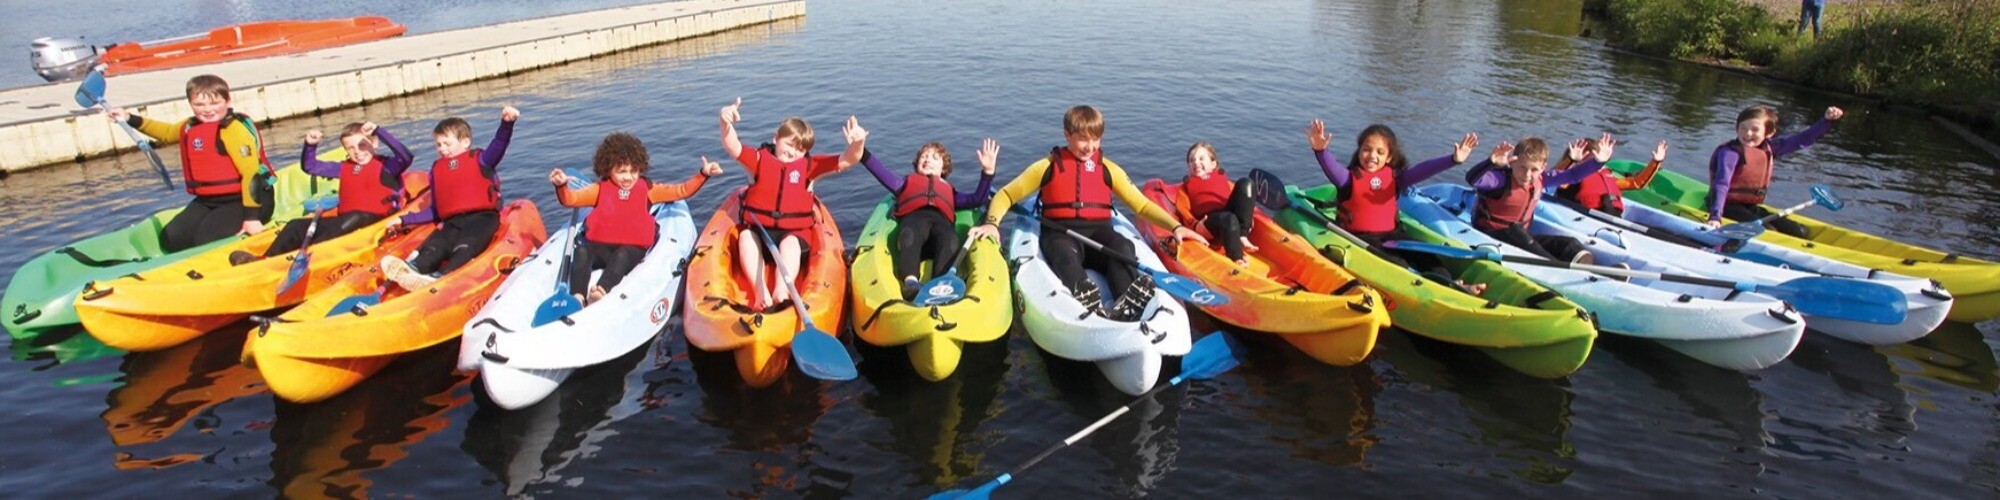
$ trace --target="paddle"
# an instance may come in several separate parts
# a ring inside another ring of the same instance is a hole
[[[337,198],[331,195],[327,195],[307,200],[302,205],[303,209],[313,214],[305,232],[304,239],[287,272],[286,276],[277,289],[276,293],[280,295],[284,294],[303,279],[309,270],[310,252],[310,246],[316,232],[317,225],[325,211],[337,205]]]
[[[1769,222],[1815,205],[1823,206],[1833,211],[1838,211],[1844,208],[1844,202],[1832,192],[1829,186],[1822,184],[1811,186],[1810,192],[1812,199],[1755,220],[1734,223],[1715,228],[1714,233],[1734,240],[1747,240],[1755,238],[1766,230],[1765,225]]]
[[[392,283],[385,276],[381,285],[371,294],[349,296],[336,303],[325,316],[330,317],[351,312],[364,315],[366,308],[379,304],[388,287]],[[415,194],[403,199],[407,202],[414,202],[430,192],[432,186],[426,186]],[[394,235],[401,231],[408,230],[403,228],[386,232],[378,242],[378,246],[386,242]],[[400,217],[399,215],[392,213],[389,217]]]
[[[833,335],[818,328],[814,323],[803,298],[792,281],[784,276],[791,274],[786,268],[775,242],[763,226],[751,219],[751,225],[756,228],[773,264],[779,268],[778,281],[783,282],[804,328],[794,336],[791,349],[801,371],[811,377],[824,380],[851,380],[858,375],[854,362],[844,346]]]
[[[1247,176],[1247,181],[1252,183],[1250,191],[1252,199],[1261,206],[1273,211],[1281,211],[1291,207],[1338,235],[1363,248],[1372,247],[1369,243],[1341,227],[1333,221],[1327,218],[1308,202],[1300,198],[1301,194],[1270,172],[1260,169],[1252,169]]]
[[[573,207],[569,225],[569,241],[564,248],[554,292],[537,307],[531,326],[538,327],[582,310],[583,306],[570,289],[569,278],[571,264],[575,248],[580,245],[579,236],[582,230],[578,221],[579,207]],[[573,190],[585,187],[581,178],[573,172],[565,171],[565,175],[569,176],[568,187]],[[608,196],[608,193],[599,193],[600,196]]]
[[[1592,265],[1502,254],[1492,248],[1468,249],[1410,241],[1392,241],[1384,244],[1391,248],[1429,253],[1458,259],[1481,259],[1530,265],[1575,269],[1610,276],[1633,278],[1644,278],[1766,294],[1792,303],[1802,314],[1879,324],[1900,324],[1906,319],[1907,302],[1902,293],[1888,285],[1852,279],[1812,276],[1794,279],[1775,285],[1768,285]]]
[[[976,238],[966,238],[966,240],[950,260],[950,264],[941,268],[934,267],[935,275],[929,281],[922,284],[912,303],[919,306],[926,306],[940,305],[955,302],[963,298],[967,292],[967,285],[957,272],[957,267],[968,252]],[[975,220],[984,219],[984,204],[976,210]]]
[[[1176,386],[1188,380],[1206,380],[1227,371],[1241,364],[1243,355],[1241,344],[1228,334],[1216,330],[1195,343],[1182,362],[1182,372],[1170,380],[1169,384],[1160,385],[1137,397],[1134,401],[1119,408],[1057,444],[1050,447],[1021,465],[971,490],[958,489],[941,492],[927,498],[933,500],[956,499],[976,500],[989,498],[992,491],[1056,452],[1079,441],[1115,419],[1130,411],[1133,406],[1168,388]]]
[[[101,106],[107,110],[113,107],[105,98],[106,82],[101,69],[93,69],[80,84],[75,93],[74,98],[78,105],[86,109]],[[138,146],[147,157],[149,161],[159,175],[167,190],[172,191],[173,185],[165,166],[149,141],[141,137],[138,131],[122,120],[114,120]]]
[[[1215,292],[1193,280],[1167,271],[1150,267],[1143,264],[1133,256],[1111,251],[1099,243],[1080,233],[1076,232],[1045,216],[1030,213],[1020,206],[1016,206],[1011,210],[1024,215],[1036,217],[1043,223],[1062,230],[1066,234],[1105,255],[1126,264],[1134,266],[1151,277],[1156,288],[1163,291],[1176,298],[1198,306],[1210,307],[1228,304],[1228,298]]]

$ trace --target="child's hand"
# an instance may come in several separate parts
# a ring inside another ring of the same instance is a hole
[[[360,131],[364,136],[373,136],[378,128],[377,124],[373,122],[364,122]]]
[[[1208,240],[1192,229],[1184,225],[1176,227],[1173,231],[1173,235],[1180,241],[1193,241],[1204,246],[1209,244]]]
[[[1474,151],[1478,143],[1478,139],[1475,133],[1467,133],[1463,139],[1454,145],[1452,158],[1454,163],[1462,163],[1467,160]]]
[[[1844,115],[1844,111],[1837,107],[1828,107],[1824,114],[1824,118],[1829,121],[1839,121]]]
[[[502,122],[514,122],[519,118],[520,114],[519,110],[511,106],[503,106],[501,113]]]
[[[548,177],[552,185],[559,188],[566,185],[569,182],[570,178],[562,169],[558,168],[556,169],[552,169]]]
[[[983,173],[989,175],[995,173],[998,155],[1000,150],[998,142],[991,138],[986,138],[977,156]]]
[[[1503,142],[1497,145],[1489,156],[1488,161],[1494,165],[1506,165],[1511,162],[1514,145],[1510,142]]]
[[[972,227],[968,232],[968,239],[976,240],[982,238],[991,239],[997,241],[998,231],[996,225],[990,224],[983,224],[981,225]]]
[[[1607,133],[1603,133],[1597,143],[1595,148],[1592,152],[1595,159],[1600,162],[1609,162],[1612,158],[1615,144],[1615,140],[1611,134]]]
[[[318,145],[323,138],[323,133],[317,129],[312,129],[304,134],[304,142],[308,145]]]
[[[264,229],[264,225],[258,220],[253,219],[244,221],[243,221],[238,234],[245,235],[253,235],[262,232]]]
[[[702,175],[711,176],[720,175],[724,171],[719,163],[709,160],[705,155],[700,158],[702,163],[701,170]]]
[[[128,120],[130,115],[129,111],[123,108],[109,108],[105,110],[105,114],[112,119],[119,122],[124,122]]]
[[[1314,151],[1324,151],[1330,145],[1331,137],[1326,131],[1323,121],[1314,118],[1309,124],[1305,131],[1309,144]]]
[[[1656,146],[1653,151],[1652,157],[1652,161],[1657,162],[1663,162],[1666,156],[1668,149],[1668,142],[1662,139]]]
[[[850,115],[843,129],[843,133],[850,147],[857,147],[865,144],[868,133],[865,129],[860,126],[856,117]]]
[[[740,117],[739,109],[742,103],[742,98],[738,97],[735,102],[722,108],[719,113],[719,117],[722,123],[726,125],[732,125],[739,121]]]
[[[1567,148],[1567,158],[1573,162],[1578,162],[1582,161],[1588,147],[1586,139],[1576,139],[1569,144]]]

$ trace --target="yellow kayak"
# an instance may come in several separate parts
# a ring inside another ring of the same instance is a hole
[[[1013,315],[1010,297],[1013,279],[997,240],[978,240],[969,247],[961,265],[966,285],[965,296],[958,301],[923,308],[907,301],[902,294],[900,277],[895,276],[894,262],[896,219],[890,216],[894,201],[893,195],[878,204],[860,235],[851,267],[852,317],[854,329],[860,339],[878,346],[905,346],[916,372],[927,380],[938,381],[950,376],[958,366],[965,342],[987,342],[1002,338],[1012,325]],[[977,218],[972,210],[959,210],[955,217],[961,237]]]

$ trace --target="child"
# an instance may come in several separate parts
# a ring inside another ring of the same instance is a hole
[[[1560,186],[1556,192],[1561,198],[1573,201],[1586,208],[1605,212],[1614,215],[1622,216],[1624,206],[1621,192],[1628,190],[1642,189],[1651,182],[1663,162],[1668,149],[1668,143],[1662,140],[1653,151],[1651,159],[1645,168],[1630,177],[1621,178],[1609,169],[1601,169],[1595,174],[1577,182]],[[1584,158],[1585,152],[1596,149],[1597,139],[1585,138],[1572,142],[1565,157],[1560,160],[1554,170],[1565,170]]]
[[[1183,179],[1182,190],[1188,202],[1187,215],[1208,230],[1208,236],[1222,243],[1226,255],[1240,265],[1247,265],[1244,251],[1255,251],[1259,248],[1249,240],[1249,233],[1254,224],[1255,203],[1249,194],[1250,183],[1239,181],[1233,184],[1219,166],[1213,146],[1205,141],[1191,145],[1185,157],[1189,174]]]
[[[1754,106],[1739,113],[1736,123],[1736,138],[1717,147],[1712,154],[1710,165],[1709,215],[1706,226],[1711,229],[1719,227],[1723,218],[1745,221],[1758,219],[1773,213],[1763,207],[1778,157],[1809,147],[1830,129],[1832,122],[1840,120],[1845,114],[1840,108],[1830,107],[1825,110],[1823,119],[1798,134],[1776,138],[1779,117],[1773,109],[1763,106]],[[1809,237],[1804,227],[1786,218],[1779,218],[1769,222],[1767,226],[1782,233],[1802,238]]]
[[[179,141],[183,178],[187,193],[196,196],[161,230],[160,243],[163,250],[173,252],[202,245],[228,236],[261,232],[273,209],[268,163],[252,120],[230,108],[230,96],[227,82],[215,75],[201,75],[190,79],[186,86],[186,99],[195,116],[176,123],[159,122],[136,115],[125,109],[107,110],[109,118],[125,121],[156,140]]]
[[[934,268],[948,266],[960,244],[956,230],[955,212],[960,207],[982,204],[989,200],[999,149],[996,141],[988,137],[978,155],[983,174],[975,191],[958,193],[945,179],[952,173],[951,155],[942,143],[932,142],[920,147],[912,163],[913,173],[897,178],[869,152],[863,151],[862,162],[869,172],[897,198],[891,215],[899,222],[896,232],[895,272],[901,276],[905,298],[912,297],[923,280],[918,274],[923,261],[932,261]]]
[[[330,162],[317,159],[317,146],[324,135],[316,128],[305,134],[300,167],[310,175],[340,180],[337,217],[321,221],[313,231],[312,242],[317,243],[339,236],[380,220],[401,207],[404,193],[401,176],[413,161],[413,156],[401,142],[372,122],[357,122],[345,126],[339,141],[347,153],[347,159],[340,162]],[[299,250],[305,243],[306,233],[312,222],[309,217],[288,222],[261,256],[238,250],[230,255],[231,262],[236,265]],[[378,144],[388,145],[392,154],[386,160],[376,155]]]
[[[711,176],[721,173],[721,167],[705,157],[694,176],[680,184],[653,184],[646,175],[650,165],[649,154],[641,140],[631,134],[620,132],[607,135],[599,144],[593,158],[593,170],[599,180],[596,184],[572,191],[568,186],[571,178],[560,169],[551,170],[549,178],[562,205],[575,208],[596,207],[585,219],[583,245],[574,251],[568,277],[570,289],[582,295],[587,288],[587,303],[594,303],[619,284],[624,276],[640,263],[657,239],[657,223],[649,213],[650,204],[683,200],[698,192]],[[590,272],[596,269],[604,269],[595,286],[589,286]]]
[[[810,155],[814,142],[814,131],[802,118],[788,117],[781,122],[771,141],[756,148],[744,148],[733,125],[740,120],[739,108],[742,102],[740,97],[734,103],[721,109],[719,115],[722,141],[725,151],[749,172],[751,180],[741,199],[743,226],[739,232],[737,253],[742,271],[752,284],[753,308],[768,309],[779,302],[773,299],[781,292],[789,299],[788,287],[767,285],[764,275],[764,249],[759,236],[759,227],[769,234],[779,248],[777,258],[782,279],[795,282],[803,261],[803,241],[797,234],[813,227],[817,199],[811,191],[811,183],[819,177],[844,170],[859,162],[865,145],[866,132],[852,116],[843,131],[849,144],[841,155]]]
[[[1518,149],[1511,143],[1503,143],[1494,149],[1490,157],[1471,168],[1465,179],[1478,192],[1479,198],[1472,226],[1495,239],[1549,259],[1560,259],[1585,264],[1594,263],[1594,258],[1578,240],[1561,236],[1532,236],[1528,230],[1533,221],[1535,207],[1547,184],[1570,184],[1594,174],[1612,154],[1613,143],[1609,134],[1605,134],[1598,143],[1592,158],[1567,170],[1545,170],[1548,151],[1547,144],[1537,137],[1525,138]]]
[[[1386,125],[1374,124],[1365,128],[1356,138],[1356,147],[1347,166],[1343,166],[1328,148],[1332,139],[1322,121],[1314,119],[1306,129],[1308,141],[1324,174],[1338,188],[1342,228],[1379,250],[1378,254],[1391,262],[1419,272],[1448,278],[1455,276],[1438,257],[1427,253],[1389,249],[1381,245],[1388,241],[1411,240],[1398,226],[1398,201],[1401,192],[1467,160],[1478,142],[1476,134],[1468,133],[1452,147],[1454,152],[1410,166],[1394,132]],[[1475,294],[1483,292],[1484,284],[1467,284],[1451,278],[1446,283],[1455,283]]]
[[[1132,242],[1115,232],[1112,220],[1114,196],[1151,223],[1173,228],[1176,238],[1208,244],[1207,240],[1191,229],[1179,224],[1174,215],[1148,200],[1117,164],[1103,158],[1099,148],[1105,125],[1104,116],[1091,106],[1074,106],[1064,116],[1065,146],[1052,148],[1049,156],[1029,166],[1023,173],[1000,190],[991,200],[984,223],[970,230],[968,238],[997,238],[999,224],[1016,201],[1040,191],[1038,213],[1055,224],[1043,224],[1040,245],[1047,263],[1060,280],[1084,306],[1113,320],[1136,321],[1153,293],[1150,286],[1133,287],[1137,272],[1133,266],[1112,260],[1065,234],[1057,224],[1080,233],[1112,251],[1132,256]],[[1118,298],[1111,312],[1099,311],[1098,290],[1084,276],[1085,265],[1102,271]]]
[[[442,223],[406,261],[393,256],[385,256],[381,263],[385,275],[407,291],[426,288],[441,275],[456,269],[486,250],[499,226],[499,178],[495,169],[503,157],[520,112],[508,105],[501,110],[501,123],[486,149],[471,148],[473,138],[471,127],[465,120],[454,117],[440,121],[434,128],[434,138],[439,156],[431,168],[431,203],[419,212],[405,215],[391,222],[391,226],[437,222]]]

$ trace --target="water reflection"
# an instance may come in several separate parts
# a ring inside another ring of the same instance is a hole
[[[1715,440],[1730,446],[1735,451],[1755,451],[1774,440],[1762,424],[1768,418],[1764,403],[1764,394],[1752,385],[1749,376],[1735,371],[1714,367],[1668,349],[1654,342],[1614,335],[1599,337],[1598,350],[1610,355],[1618,364],[1634,369],[1645,376],[1651,389],[1666,391],[1686,407],[1665,409],[1675,414],[1684,412],[1713,423],[1727,434],[1715,437],[1701,430],[1683,429],[1678,420],[1660,423],[1665,430]],[[1636,406],[1652,410],[1658,405],[1648,404],[1647,391],[1627,383],[1628,378],[1614,377],[1619,393],[1638,400]]]
[[[256,370],[243,365],[240,356],[246,335],[254,327],[246,323],[222,328],[189,342],[161,351],[134,353],[128,356],[121,367],[126,382],[106,396],[108,407],[101,415],[113,443],[119,446],[128,446],[164,440],[213,407],[237,398],[262,393],[267,390]],[[216,428],[221,422],[208,421],[197,424],[203,433]]]
[[[1565,438],[1570,426],[1572,393],[1565,387],[1568,381],[1535,379],[1511,370],[1476,351],[1397,331],[1382,336],[1377,353],[1395,367],[1397,374],[1408,381],[1455,394],[1460,407],[1470,412],[1470,421],[1479,433],[1476,444],[1489,448],[1495,457],[1513,464],[1512,473],[1519,478],[1544,484],[1559,484],[1575,471],[1576,451]]]
[[[1880,352],[1903,361],[1893,368],[1896,373],[1935,380],[1982,393],[1993,393],[2000,390],[2000,362],[1996,362],[1993,348],[1987,344],[1982,334],[1975,326],[1957,323],[1946,323],[1925,337],[1903,344],[1879,347]]]
[[[36,371],[47,370],[58,365],[82,363],[88,361],[123,354],[124,352],[104,345],[79,327],[70,327],[39,332],[31,338],[15,339],[8,345],[12,360],[20,362],[47,362],[47,364],[36,367]]]
[[[372,482],[363,474],[392,465],[408,456],[407,448],[451,425],[447,413],[472,399],[463,389],[472,378],[453,374],[458,343],[450,342],[406,355],[380,373],[332,399],[314,404],[296,404],[273,398],[275,419],[270,436],[275,446],[269,461],[273,476],[267,483],[281,496],[295,498],[368,497]]]
[[[460,445],[461,450],[499,478],[507,496],[523,495],[536,486],[556,485],[566,479],[560,472],[573,461],[594,452],[604,440],[616,434],[608,429],[610,425],[633,413],[632,409],[613,411],[621,402],[633,399],[635,391],[627,387],[626,376],[653,351],[651,342],[646,346],[615,359],[576,371],[546,399],[529,407],[511,411],[505,410],[487,400],[484,391],[474,391],[480,407],[466,422],[465,440]]]
[[[1335,367],[1313,360],[1283,342],[1261,334],[1248,334],[1240,338],[1253,339],[1247,358],[1238,371],[1246,387],[1233,406],[1270,424],[1264,438],[1290,450],[1291,456],[1337,466],[1365,466],[1368,450],[1377,443],[1375,397],[1384,390],[1381,381],[1368,362],[1347,367]]]
[[[1771,449],[1796,457],[1849,460],[1849,454],[1883,445],[1900,448],[1917,429],[1916,406],[1910,403],[1905,389],[1899,385],[1900,377],[1890,369],[1888,360],[1869,346],[1842,341],[1818,334],[1808,334],[1789,359],[1790,365],[1827,378],[1838,391],[1827,391],[1815,384],[1789,383],[1786,393],[1790,400],[1776,412],[1781,417],[1773,430],[1775,441]]]
[[[887,419],[892,441],[870,444],[883,451],[900,453],[911,458],[910,473],[921,481],[915,487],[945,487],[979,474],[978,466],[984,450],[992,446],[997,437],[992,431],[980,431],[981,426],[1000,411],[998,402],[1007,372],[1007,342],[966,343],[960,367],[952,376],[937,382],[924,381],[911,367],[903,348],[877,348],[860,342],[856,347],[863,347],[861,374],[874,391],[860,396],[857,402],[875,418]]]

